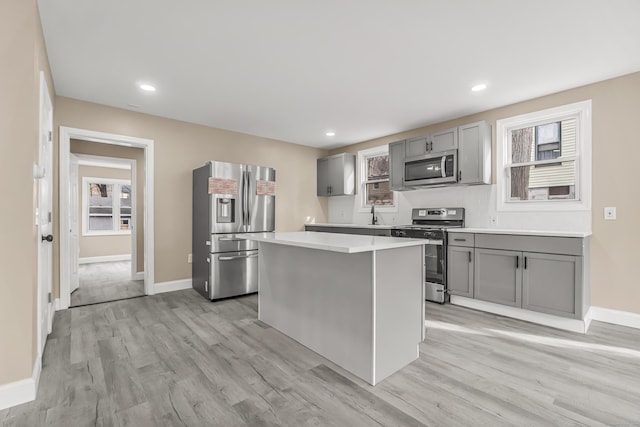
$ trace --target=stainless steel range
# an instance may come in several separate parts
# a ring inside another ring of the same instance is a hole
[[[447,262],[446,258],[447,250],[447,229],[464,227],[464,208],[418,208],[412,210],[412,225],[398,226],[392,228],[391,235],[395,237],[420,238],[429,239],[429,244],[425,245],[425,296],[426,300],[442,303],[448,302],[447,283]]]

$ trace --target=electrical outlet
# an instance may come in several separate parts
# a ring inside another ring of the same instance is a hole
[[[187,261],[188,263],[192,263],[192,254],[190,254],[192,253],[188,254]]]
[[[604,219],[607,220],[616,220],[616,207],[605,207],[604,210]]]
[[[498,224],[498,217],[496,216],[490,216],[490,224],[493,226],[497,226]]]

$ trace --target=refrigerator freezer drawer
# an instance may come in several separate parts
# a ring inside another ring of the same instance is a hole
[[[258,251],[244,251],[242,252],[236,252],[214,253],[210,254],[210,279],[208,285],[208,293],[211,300],[258,292]]]
[[[243,234],[223,234],[221,235],[211,235],[211,239],[209,242],[210,247],[209,252],[215,253],[222,252],[237,252],[254,250],[258,250],[258,242],[247,240],[243,238]]]
[[[444,285],[429,282],[425,282],[425,299],[429,301],[437,302],[443,304],[445,301],[446,294]]]

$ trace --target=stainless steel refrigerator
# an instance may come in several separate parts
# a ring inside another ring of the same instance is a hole
[[[275,194],[276,174],[275,169],[267,167],[212,161],[199,168],[193,170],[193,189],[192,266],[193,288],[210,300],[224,298],[258,292],[258,243],[243,239],[247,233],[272,232],[275,228]]]

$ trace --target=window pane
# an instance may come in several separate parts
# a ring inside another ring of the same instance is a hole
[[[511,130],[511,159],[512,163],[521,163],[542,160],[548,160],[563,157],[576,156],[576,118],[572,119],[547,123],[541,125],[519,129]]]
[[[113,230],[113,184],[89,183],[89,212],[88,231],[98,231]]]
[[[371,183],[366,183],[366,201],[367,205],[393,205],[393,192],[390,190],[388,181],[381,181],[383,182]]]
[[[510,200],[540,200],[563,199],[576,200],[575,189],[576,178],[575,161],[558,162],[544,167],[529,166],[515,167],[510,167],[511,177],[510,186],[511,184]]]
[[[388,178],[389,174],[388,155],[381,155],[367,158],[367,180],[381,179]]]

